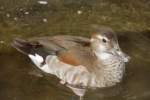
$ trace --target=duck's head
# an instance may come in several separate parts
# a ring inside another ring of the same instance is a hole
[[[110,54],[120,57],[124,62],[128,62],[130,58],[130,57],[126,55],[126,54],[122,52],[119,46],[117,37],[115,33],[111,28],[105,27],[94,26],[94,30],[96,30],[92,33],[91,38],[91,45],[94,52],[98,54]]]

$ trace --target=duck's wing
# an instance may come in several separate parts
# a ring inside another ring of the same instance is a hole
[[[96,63],[97,59],[93,52],[92,51],[90,47],[74,47],[72,48],[68,49],[70,50],[58,52],[57,56],[60,61],[65,63],[68,64],[69,64],[75,67],[77,66],[81,66],[79,65],[85,66],[86,69],[88,69],[88,71],[92,71],[90,70],[94,67],[91,66],[95,66],[94,64]]]
[[[73,66],[85,65],[89,65],[84,62],[90,62],[90,60],[88,58],[94,57],[90,55],[92,57],[87,57],[89,53],[88,49],[89,49],[90,40],[88,38],[73,36],[56,36],[52,37],[43,37],[39,38],[29,39],[29,41],[28,41],[21,39],[15,39],[12,45],[19,51],[23,53],[28,55],[31,59],[31,57],[35,60],[36,60],[35,58],[37,58],[37,60],[38,61],[34,61],[34,63],[38,63],[37,66],[44,64],[47,56],[50,55],[56,56],[58,59],[58,60],[67,64],[69,64]],[[86,60],[83,58],[87,58]],[[80,47],[80,51],[79,49]],[[32,57],[36,57],[34,58]]]
[[[71,48],[75,46],[81,46],[85,47],[86,46],[90,46],[90,39],[88,38],[77,36],[62,35],[57,35],[59,36],[48,37],[34,38],[31,39],[31,41],[37,41],[41,44],[45,46],[47,48],[52,49],[58,51],[60,49],[67,49]]]
[[[61,79],[61,83],[66,83],[74,85],[79,85],[87,86],[88,82],[90,79],[90,73],[93,73],[95,69],[94,69],[96,58],[93,54],[91,50],[90,46],[86,45],[89,43],[89,39],[77,37],[73,37],[67,36],[68,37],[63,36],[61,39],[60,38],[60,36],[45,39],[47,38],[36,38],[28,41],[20,39],[15,39],[12,45],[18,50],[23,53],[29,56],[29,57],[38,68],[42,71],[46,73],[52,74],[57,76],[57,77]],[[57,39],[60,39],[61,41],[57,40]]]
[[[21,52],[25,54],[34,53],[35,51],[36,50],[41,51],[39,50],[37,49],[41,49],[43,48],[48,49],[48,51],[52,53],[57,52],[62,50],[66,50],[70,48],[78,46],[85,47],[90,45],[90,39],[88,38],[76,36],[60,35],[56,36],[50,37],[37,37],[26,40],[18,38],[14,39],[14,40],[12,44],[13,48],[14,47]]]

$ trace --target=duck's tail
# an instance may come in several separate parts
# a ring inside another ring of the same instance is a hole
[[[13,47],[16,48],[16,49],[24,54],[28,55],[29,54],[34,54],[35,52],[36,51],[43,46],[36,42],[29,42],[25,40],[18,38],[17,38],[15,39],[14,40],[12,44]]]

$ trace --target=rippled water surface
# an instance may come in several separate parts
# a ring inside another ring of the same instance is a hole
[[[0,100],[78,100],[78,98],[71,90],[60,84],[59,85],[59,81],[56,77],[49,75],[41,74],[41,72],[37,70],[30,60],[24,55],[18,52],[10,45],[13,39],[17,37],[27,38],[35,36],[49,36],[58,34],[62,34],[77,35],[89,37],[90,30],[89,25],[94,24],[103,25],[111,27],[117,32],[119,39],[120,45],[124,52],[131,56],[131,60],[126,66],[126,73],[123,81],[119,84],[113,87],[109,88],[92,90],[88,90],[85,96],[85,100],[150,100],[150,7],[150,0],[48,0],[44,2],[36,0],[0,0]]]

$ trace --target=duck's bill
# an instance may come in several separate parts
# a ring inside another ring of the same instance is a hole
[[[124,62],[130,62],[128,61],[132,58],[126,54],[125,53],[121,51],[117,51],[117,53],[121,58]]]

